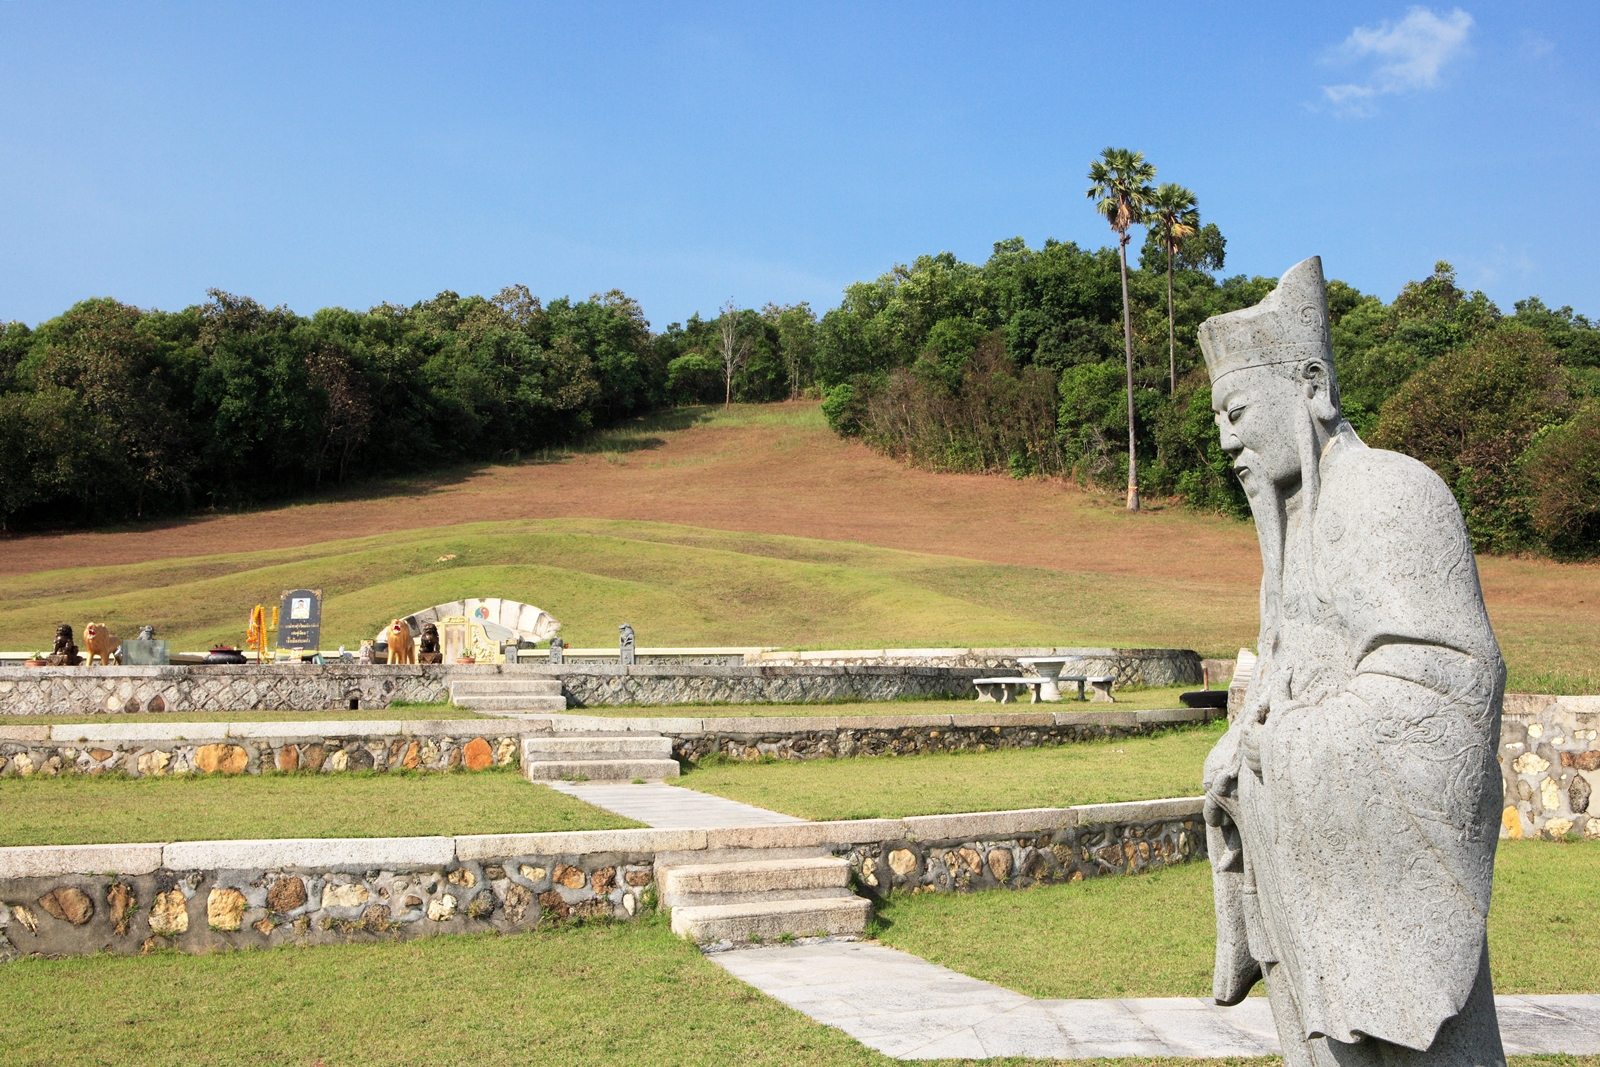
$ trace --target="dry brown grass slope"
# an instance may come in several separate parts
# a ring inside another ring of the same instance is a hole
[[[588,447],[513,466],[493,466],[365,489],[346,498],[111,531],[16,537],[0,542],[0,575],[20,576],[65,567],[101,566],[316,544],[394,531],[505,519],[613,519],[653,521],[710,529],[849,542],[1056,572],[1046,595],[1059,598],[1056,612],[1093,615],[1094,603],[1075,601],[1073,579],[1080,576],[1086,598],[1117,576],[1164,590],[1148,606],[1178,623],[1193,618],[1197,634],[1250,634],[1260,563],[1251,526],[1159,505],[1130,516],[1113,500],[1046,480],[932,473],[907,467],[829,433],[814,403],[682,412],[603,436]],[[1483,557],[1480,568],[1490,612],[1520,688],[1595,691],[1600,682],[1600,566]],[[964,578],[981,598],[982,570],[969,570]]]

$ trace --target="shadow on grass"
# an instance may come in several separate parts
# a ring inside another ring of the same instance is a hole
[[[530,450],[508,449],[496,455],[475,460],[447,462],[418,471],[372,476],[253,502],[195,508],[189,511],[135,521],[96,525],[40,525],[21,530],[0,530],[0,543],[89,531],[108,533],[161,531],[185,526],[210,518],[250,514],[297,506],[377,500],[394,497],[421,496],[460,486],[493,467],[558,463],[574,455],[641,452],[660,448],[668,442],[660,434],[684,430],[716,419],[721,409],[708,406],[669,409],[640,416],[595,431],[567,443]]]

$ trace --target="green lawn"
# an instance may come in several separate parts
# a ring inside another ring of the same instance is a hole
[[[7,1065],[316,1065],[421,1065],[469,1063],[484,1067],[533,1063],[851,1065],[895,1062],[741,984],[655,921],[551,930],[506,937],[442,937],[399,943],[194,956],[170,954],[144,958],[88,957],[56,961],[22,961],[0,967],[0,1043]]]
[[[535,1062],[627,1067],[642,1064],[888,1065],[895,1062],[741,984],[669,932],[660,918],[637,922],[549,928],[520,935],[437,937],[406,942],[193,956],[163,953],[147,957],[90,956],[59,960],[23,960],[0,967],[0,1041],[8,1066],[35,1067],[65,1063],[122,1067],[183,1063],[203,1067],[264,1064],[421,1065],[464,1063],[501,1067]],[[1009,898],[1048,906],[1055,893],[1171,886],[1171,875],[1204,870],[1196,863],[1187,869],[1131,879],[1102,879],[1056,890],[920,897],[894,908],[893,943],[900,944],[934,905],[963,905],[971,945],[984,930],[998,942],[990,958],[1008,963],[1005,975],[983,974],[1019,989],[1051,984],[1051,973],[1067,960],[1081,972],[1110,961],[1129,982],[1143,979],[1121,970],[1127,949],[1172,923],[1172,914],[1156,909],[1101,906],[1107,925],[1096,928],[1039,921],[1060,908],[1036,907],[1031,925],[986,923],[982,913],[991,900]],[[1251,1060],[1098,1060],[1107,1067],[1279,1067],[1276,1057]],[[1514,1067],[1600,1067],[1600,1057],[1512,1057]],[[1048,1067],[1052,1060],[981,1060],[991,1067]],[[1568,947],[1579,952],[1593,937]]]
[[[1076,743],[1054,747],[914,756],[760,763],[730,763],[692,769],[679,780],[680,785],[812,820],[869,818],[1042,807],[1200,795],[1203,759],[1225,729],[1223,722],[1165,731],[1153,736]]]
[[[1202,861],[1134,877],[1093,879],[1074,884],[968,894],[900,895],[881,911],[882,941],[948,967],[1032,996],[1058,998],[1209,996],[1215,943],[1210,870]],[[1600,843],[1501,842],[1489,926],[1491,962],[1496,993],[1594,993],[1600,986]]]
[[[472,773],[349,773],[334,775],[193,776],[133,779],[118,777],[0,778],[0,846],[225,839],[416,836],[609,829],[640,825],[524,779],[516,768],[499,768]]]

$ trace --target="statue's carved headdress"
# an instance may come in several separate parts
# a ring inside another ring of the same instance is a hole
[[[1310,257],[1287,270],[1273,291],[1257,305],[1208,319],[1199,327],[1198,339],[1213,384],[1229,372],[1256,367],[1270,368],[1287,376],[1308,360],[1321,358],[1331,379],[1333,368],[1325,284],[1319,257]]]

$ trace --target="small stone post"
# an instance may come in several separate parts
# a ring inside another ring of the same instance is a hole
[[[551,639],[549,647],[549,663],[558,665],[564,663],[564,643],[560,637],[556,636]]]
[[[635,661],[635,638],[633,628],[628,624],[621,624],[620,629],[619,661],[622,666],[632,666]]]

